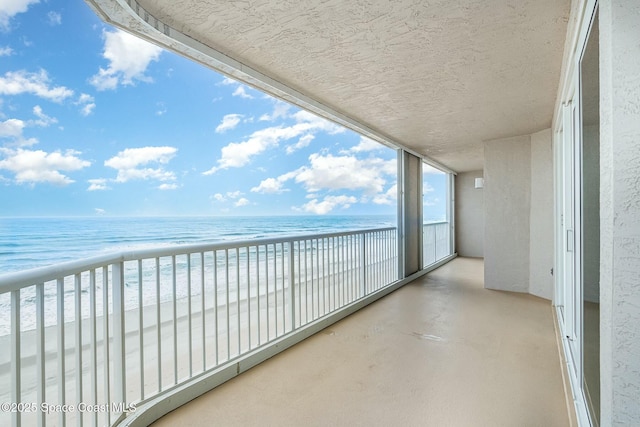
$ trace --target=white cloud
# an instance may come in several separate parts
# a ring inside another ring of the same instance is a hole
[[[223,133],[227,131],[235,128],[240,122],[243,116],[244,115],[238,114],[226,114],[223,118],[220,124],[216,127],[215,131],[218,133]]]
[[[245,206],[249,204],[249,200],[243,197],[244,193],[240,191],[235,191],[231,192],[227,192],[226,194],[216,193],[214,195],[210,196],[210,200],[217,202],[224,203],[228,201],[234,201],[234,206],[240,207],[241,206]]]
[[[0,57],[5,56],[9,56],[13,54],[14,52],[12,48],[8,46],[4,47],[0,47]]]
[[[345,156],[321,155],[316,153],[309,157],[310,165],[298,169],[295,174],[295,181],[304,185],[309,192],[319,191],[324,189],[333,190],[345,189],[356,190],[361,190],[368,195],[374,195],[382,192],[386,182],[385,175],[395,175],[397,171],[396,161],[377,158],[359,159],[353,156]]]
[[[90,79],[90,83],[100,90],[114,89],[121,85],[132,85],[137,81],[152,82],[151,78],[145,75],[147,68],[152,61],[157,61],[162,53],[161,48],[130,34],[120,30],[112,32],[106,31],[103,34],[105,42],[104,46],[103,57],[109,61],[109,65],[107,69],[100,68],[98,73]]]
[[[99,191],[111,189],[107,186],[107,180],[105,179],[89,179],[88,181],[90,185],[87,190],[88,191]]]
[[[0,95],[18,95],[28,93],[58,103],[73,95],[73,91],[63,86],[49,87],[49,78],[48,74],[44,69],[36,73],[29,73],[24,70],[19,71],[8,72],[2,77],[0,77]]]
[[[332,135],[345,132],[345,128],[330,121],[324,118],[318,116],[312,113],[307,111],[301,110],[292,115],[298,123],[307,123],[310,127],[310,129],[315,129],[324,131]]]
[[[361,135],[359,144],[346,151],[348,152],[359,153],[364,152],[375,151],[384,148],[384,146],[377,142]]]
[[[22,136],[22,132],[25,126],[26,126],[25,122],[19,119],[9,119],[3,122],[0,122],[0,138],[3,137],[18,138]]]
[[[87,116],[92,113],[96,106],[93,96],[83,93],[79,97],[75,104],[80,106],[80,111],[83,116]]]
[[[432,192],[436,190],[427,182],[423,182],[423,195]]]
[[[251,188],[250,192],[255,192],[259,193],[268,194],[282,193],[290,190],[284,189],[282,187],[285,182],[295,177],[298,171],[293,171],[283,174],[276,178],[268,178],[264,180],[256,187]]]
[[[248,199],[244,198],[239,198],[241,199],[238,199],[234,205],[234,206],[239,207],[245,206],[249,204],[250,203]]]
[[[65,185],[75,182],[70,178],[60,172],[75,171],[90,166],[90,162],[83,160],[78,157],[81,153],[74,150],[66,150],[64,153],[57,151],[50,153],[40,150],[27,150],[20,148],[13,150],[5,148],[0,150],[6,156],[4,160],[0,160],[0,169],[9,170],[15,174],[15,181],[18,183],[29,183],[33,184],[42,182],[58,185]]]
[[[177,184],[172,184],[162,183],[158,188],[158,189],[163,190],[174,190],[178,188],[179,188]]]
[[[440,200],[438,198],[435,198],[431,199],[423,199],[423,205],[426,206],[434,206],[438,204]]]
[[[83,93],[79,96],[77,103],[82,104],[83,104],[95,101],[94,100],[94,98],[90,95]]]
[[[227,197],[231,198],[232,199],[236,199],[245,194],[240,191],[235,191],[233,192],[228,192],[226,193]]]
[[[87,116],[91,114],[93,111],[96,105],[95,103],[91,103],[83,106],[82,107],[80,111],[83,116]]]
[[[150,163],[166,164],[175,156],[177,149],[173,147],[163,146],[157,147],[150,146],[138,148],[129,148],[122,151],[115,156],[107,160],[104,165],[116,169],[118,173],[116,180],[118,182],[126,182],[130,180],[141,179],[152,179],[162,181],[171,181],[176,179],[175,174],[169,171],[165,171],[162,167],[152,168],[139,168]]]
[[[297,122],[293,125],[287,127],[281,126],[270,127],[256,131],[245,141],[231,143],[221,149],[221,158],[217,161],[217,165],[204,173],[204,175],[210,175],[222,169],[235,168],[244,166],[250,162],[251,158],[259,154],[272,147],[278,146],[281,141],[289,140],[305,134],[311,135],[315,132],[322,131],[332,134],[343,132],[344,128],[338,126],[326,120],[305,111],[301,111],[293,115]]]
[[[32,111],[36,118],[26,121],[13,118],[0,122],[0,138],[8,138],[10,141],[4,145],[7,146],[11,146],[24,147],[33,145],[38,143],[37,139],[34,138],[24,139],[23,132],[25,128],[34,126],[47,127],[58,122],[58,120],[45,114],[40,106],[34,106]]]
[[[106,213],[105,209],[99,208],[94,208],[94,211],[96,215],[105,215]]]
[[[246,92],[245,86],[241,85],[236,88],[236,89],[232,94],[232,96],[235,96],[240,97],[244,99],[253,99],[254,97]]]
[[[386,192],[375,195],[372,200],[373,204],[386,205],[390,205],[394,203],[397,199],[397,184],[393,184]]]
[[[267,178],[261,182],[258,186],[251,188],[251,192],[263,193],[272,194],[281,193],[288,190],[282,189],[283,181],[275,178]]]
[[[318,193],[324,191],[338,191],[343,190],[362,191],[364,195],[363,201],[369,200],[376,204],[391,204],[396,199],[397,189],[395,184],[385,190],[388,177],[395,177],[397,172],[396,160],[386,160],[379,158],[358,159],[354,156],[335,156],[330,154],[324,155],[316,153],[309,156],[309,164],[274,178],[263,179],[258,186],[251,188],[252,192],[267,194],[275,194],[289,191],[283,187],[287,181],[292,180],[304,186],[308,193],[307,198],[312,200],[297,210],[318,213],[325,213],[333,209],[337,205],[356,203],[354,199],[348,203],[342,203],[348,199],[341,198],[335,199],[328,196],[323,200],[319,202]]]
[[[218,83],[218,85],[233,86],[237,85],[236,89],[231,95],[247,99],[252,99],[255,97],[248,93],[247,92],[248,87],[237,81],[228,77],[224,77],[222,81]]]
[[[231,143],[221,149],[221,158],[217,161],[218,165],[203,174],[210,175],[221,169],[235,168],[244,166],[249,163],[252,157],[261,153],[270,147],[277,146],[280,140],[284,139],[288,139],[295,136],[296,131],[290,128],[274,127],[256,131],[250,136],[248,140],[237,143]]]
[[[232,85],[239,84],[237,81],[228,77],[224,77],[222,81],[218,84],[223,85]]]
[[[11,18],[20,13],[26,12],[29,6],[32,4],[38,3],[38,0],[3,0],[0,4],[0,29],[7,29],[9,25]]]
[[[273,111],[271,114],[264,114],[258,119],[261,121],[274,121],[280,118],[285,118],[288,116],[288,112],[291,106],[287,103],[276,99]]]
[[[160,102],[156,103],[157,108],[156,115],[161,116],[165,114],[166,114],[167,110],[166,106],[163,102]]]
[[[45,114],[40,106],[36,105],[33,109],[33,114],[39,119],[32,122],[33,125],[44,127],[47,127],[58,122],[58,120],[49,116]]]
[[[314,199],[303,205],[299,208],[296,208],[296,210],[322,215],[326,214],[338,207],[344,209],[349,208],[352,204],[357,202],[356,198],[352,196],[341,195],[339,196],[326,196],[322,201],[318,201],[318,199]]]
[[[424,163],[422,163],[422,170],[423,174],[443,174],[445,173],[428,164]]]
[[[300,149],[305,147],[309,145],[311,141],[315,138],[314,135],[310,134],[306,134],[301,137],[297,143],[286,147],[286,152],[287,154],[291,154]]]
[[[226,199],[221,193],[217,193],[212,196],[212,197],[215,201],[222,202],[226,201]]]
[[[61,14],[53,11],[50,11],[47,15],[48,21],[51,26],[54,26],[61,25],[62,21],[62,17]]]

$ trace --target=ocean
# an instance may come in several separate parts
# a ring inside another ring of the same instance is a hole
[[[249,216],[243,217],[78,217],[46,218],[42,217],[0,218],[0,274],[18,271],[125,250],[172,245],[255,239],[270,237],[316,234],[343,231],[387,227],[397,225],[395,216]]]
[[[296,236],[389,227],[397,225],[395,216],[289,216],[253,217],[139,217],[43,218],[39,217],[17,218],[0,218],[0,278],[3,274],[124,251],[183,244],[202,244],[236,240],[249,240],[271,237]],[[23,330],[35,328],[35,287],[28,287],[21,292],[21,313]],[[138,303],[137,290],[137,273],[128,266],[125,270],[125,309],[135,308]],[[56,299],[55,282],[45,285],[45,325],[50,326],[56,322]],[[0,336],[8,334],[10,330],[10,293],[0,294]],[[164,259],[160,266],[162,301],[167,300],[171,293],[171,271],[170,260]],[[179,283],[177,298],[187,297],[186,278],[188,272],[182,258],[177,265],[177,276]],[[73,307],[74,297],[72,276],[65,279],[65,307]],[[84,276],[82,287],[83,298],[87,299],[89,282]],[[222,285],[223,259],[218,259],[218,274]],[[65,310],[65,322],[74,319],[74,310]],[[211,275],[211,260],[207,260],[207,277]],[[83,317],[88,316],[88,304],[83,304]],[[144,304],[153,303],[151,293],[145,299]],[[153,270],[151,266],[145,274],[145,281]],[[239,262],[246,261],[246,255],[241,253]],[[233,289],[229,294],[232,300],[236,298]],[[276,256],[275,252],[270,252],[269,257]],[[223,289],[219,287],[217,292],[222,293]],[[135,282],[135,287],[128,285]],[[234,257],[230,262],[236,262]]]

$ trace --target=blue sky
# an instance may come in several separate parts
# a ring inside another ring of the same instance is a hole
[[[0,216],[185,215],[260,215],[395,214],[396,155],[395,151],[225,77],[213,71],[102,23],[82,0],[3,0],[0,4]],[[444,175],[425,173],[424,194],[425,218],[439,219],[444,211]]]

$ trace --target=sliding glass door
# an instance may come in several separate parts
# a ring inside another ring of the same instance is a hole
[[[556,214],[558,218],[556,226],[556,288],[555,300],[561,324],[570,377],[578,414],[582,421],[598,427],[600,416],[599,310],[600,292],[600,207],[599,56],[599,40],[597,7],[593,3],[593,17],[586,23],[583,34],[584,41],[575,65],[574,77],[566,93],[562,111],[561,123],[556,134]]]
[[[452,221],[453,187],[453,181],[452,174],[444,172],[425,163],[422,163],[422,195],[423,229],[423,248],[422,261],[423,269],[445,258],[453,253],[453,225]]]

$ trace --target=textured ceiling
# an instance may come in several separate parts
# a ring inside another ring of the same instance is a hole
[[[138,0],[139,4],[152,16],[183,34],[371,129],[377,134],[436,160],[458,172],[483,168],[483,140],[531,133],[550,126],[561,69],[562,54],[570,6],[570,0],[409,0],[387,1],[363,0],[314,0],[296,1],[252,0],[242,1],[160,0]]]

